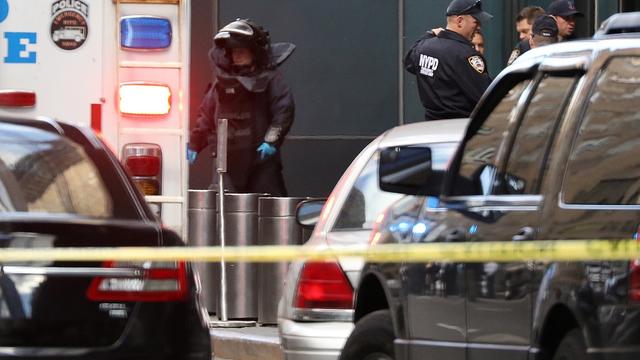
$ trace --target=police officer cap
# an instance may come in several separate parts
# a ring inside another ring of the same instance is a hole
[[[217,46],[227,48],[251,48],[254,35],[254,30],[245,20],[238,19],[223,27],[214,37],[214,41]]]
[[[551,15],[564,17],[573,16],[583,16],[583,14],[577,10],[573,1],[569,0],[556,0],[551,3],[548,8],[547,13]]]
[[[447,8],[446,16],[461,15],[470,15],[482,22],[492,19],[492,15],[482,10],[481,0],[453,0]]]
[[[558,29],[556,20],[552,16],[548,15],[541,15],[534,20],[532,27],[532,31],[533,35],[540,36],[548,38],[557,38],[558,34]]]

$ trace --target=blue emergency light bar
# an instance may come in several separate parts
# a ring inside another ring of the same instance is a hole
[[[120,25],[120,30],[121,48],[129,50],[160,50],[168,48],[171,44],[172,38],[172,33],[171,22],[166,18],[150,16],[126,16],[121,18]]]

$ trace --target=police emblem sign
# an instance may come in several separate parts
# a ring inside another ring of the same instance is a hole
[[[484,73],[485,69],[485,65],[484,61],[481,56],[472,56],[468,58],[468,61],[472,68],[481,74]]]
[[[88,38],[88,30],[87,19],[89,15],[89,7],[86,2],[79,0],[55,0],[51,6],[51,14],[52,18],[51,22],[50,35],[53,42],[60,48],[64,50],[74,50],[82,46]]]

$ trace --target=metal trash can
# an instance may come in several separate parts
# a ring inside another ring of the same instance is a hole
[[[258,312],[257,264],[246,262],[239,263],[233,262],[226,262],[226,289],[227,319],[257,319]],[[258,244],[258,198],[265,194],[243,193],[225,193],[224,209],[225,213],[225,246],[249,246]],[[218,303],[217,313],[220,314],[220,307]],[[219,279],[215,288],[219,290]]]
[[[299,245],[308,239],[309,232],[304,232],[301,226],[297,224],[295,216],[298,203],[306,199],[298,197],[262,197],[259,201],[259,232],[258,245]],[[265,263],[259,264],[259,290],[258,323],[265,324],[275,324],[277,320],[277,308],[282,292],[289,262]]]
[[[189,233],[188,245],[193,246],[213,246],[219,243],[217,232],[217,192],[212,190],[188,190],[188,235]],[[195,266],[200,276],[202,287],[202,291],[204,304],[209,312],[212,313],[216,311],[217,307],[219,283],[219,267],[217,263],[209,262],[195,262]]]

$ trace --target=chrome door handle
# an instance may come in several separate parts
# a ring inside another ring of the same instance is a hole
[[[535,231],[532,227],[524,227],[520,229],[518,233],[513,236],[512,239],[514,241],[524,241],[533,240],[534,235]]]
[[[462,242],[465,240],[465,236],[464,232],[457,230],[453,230],[445,236],[445,241],[448,242]]]

